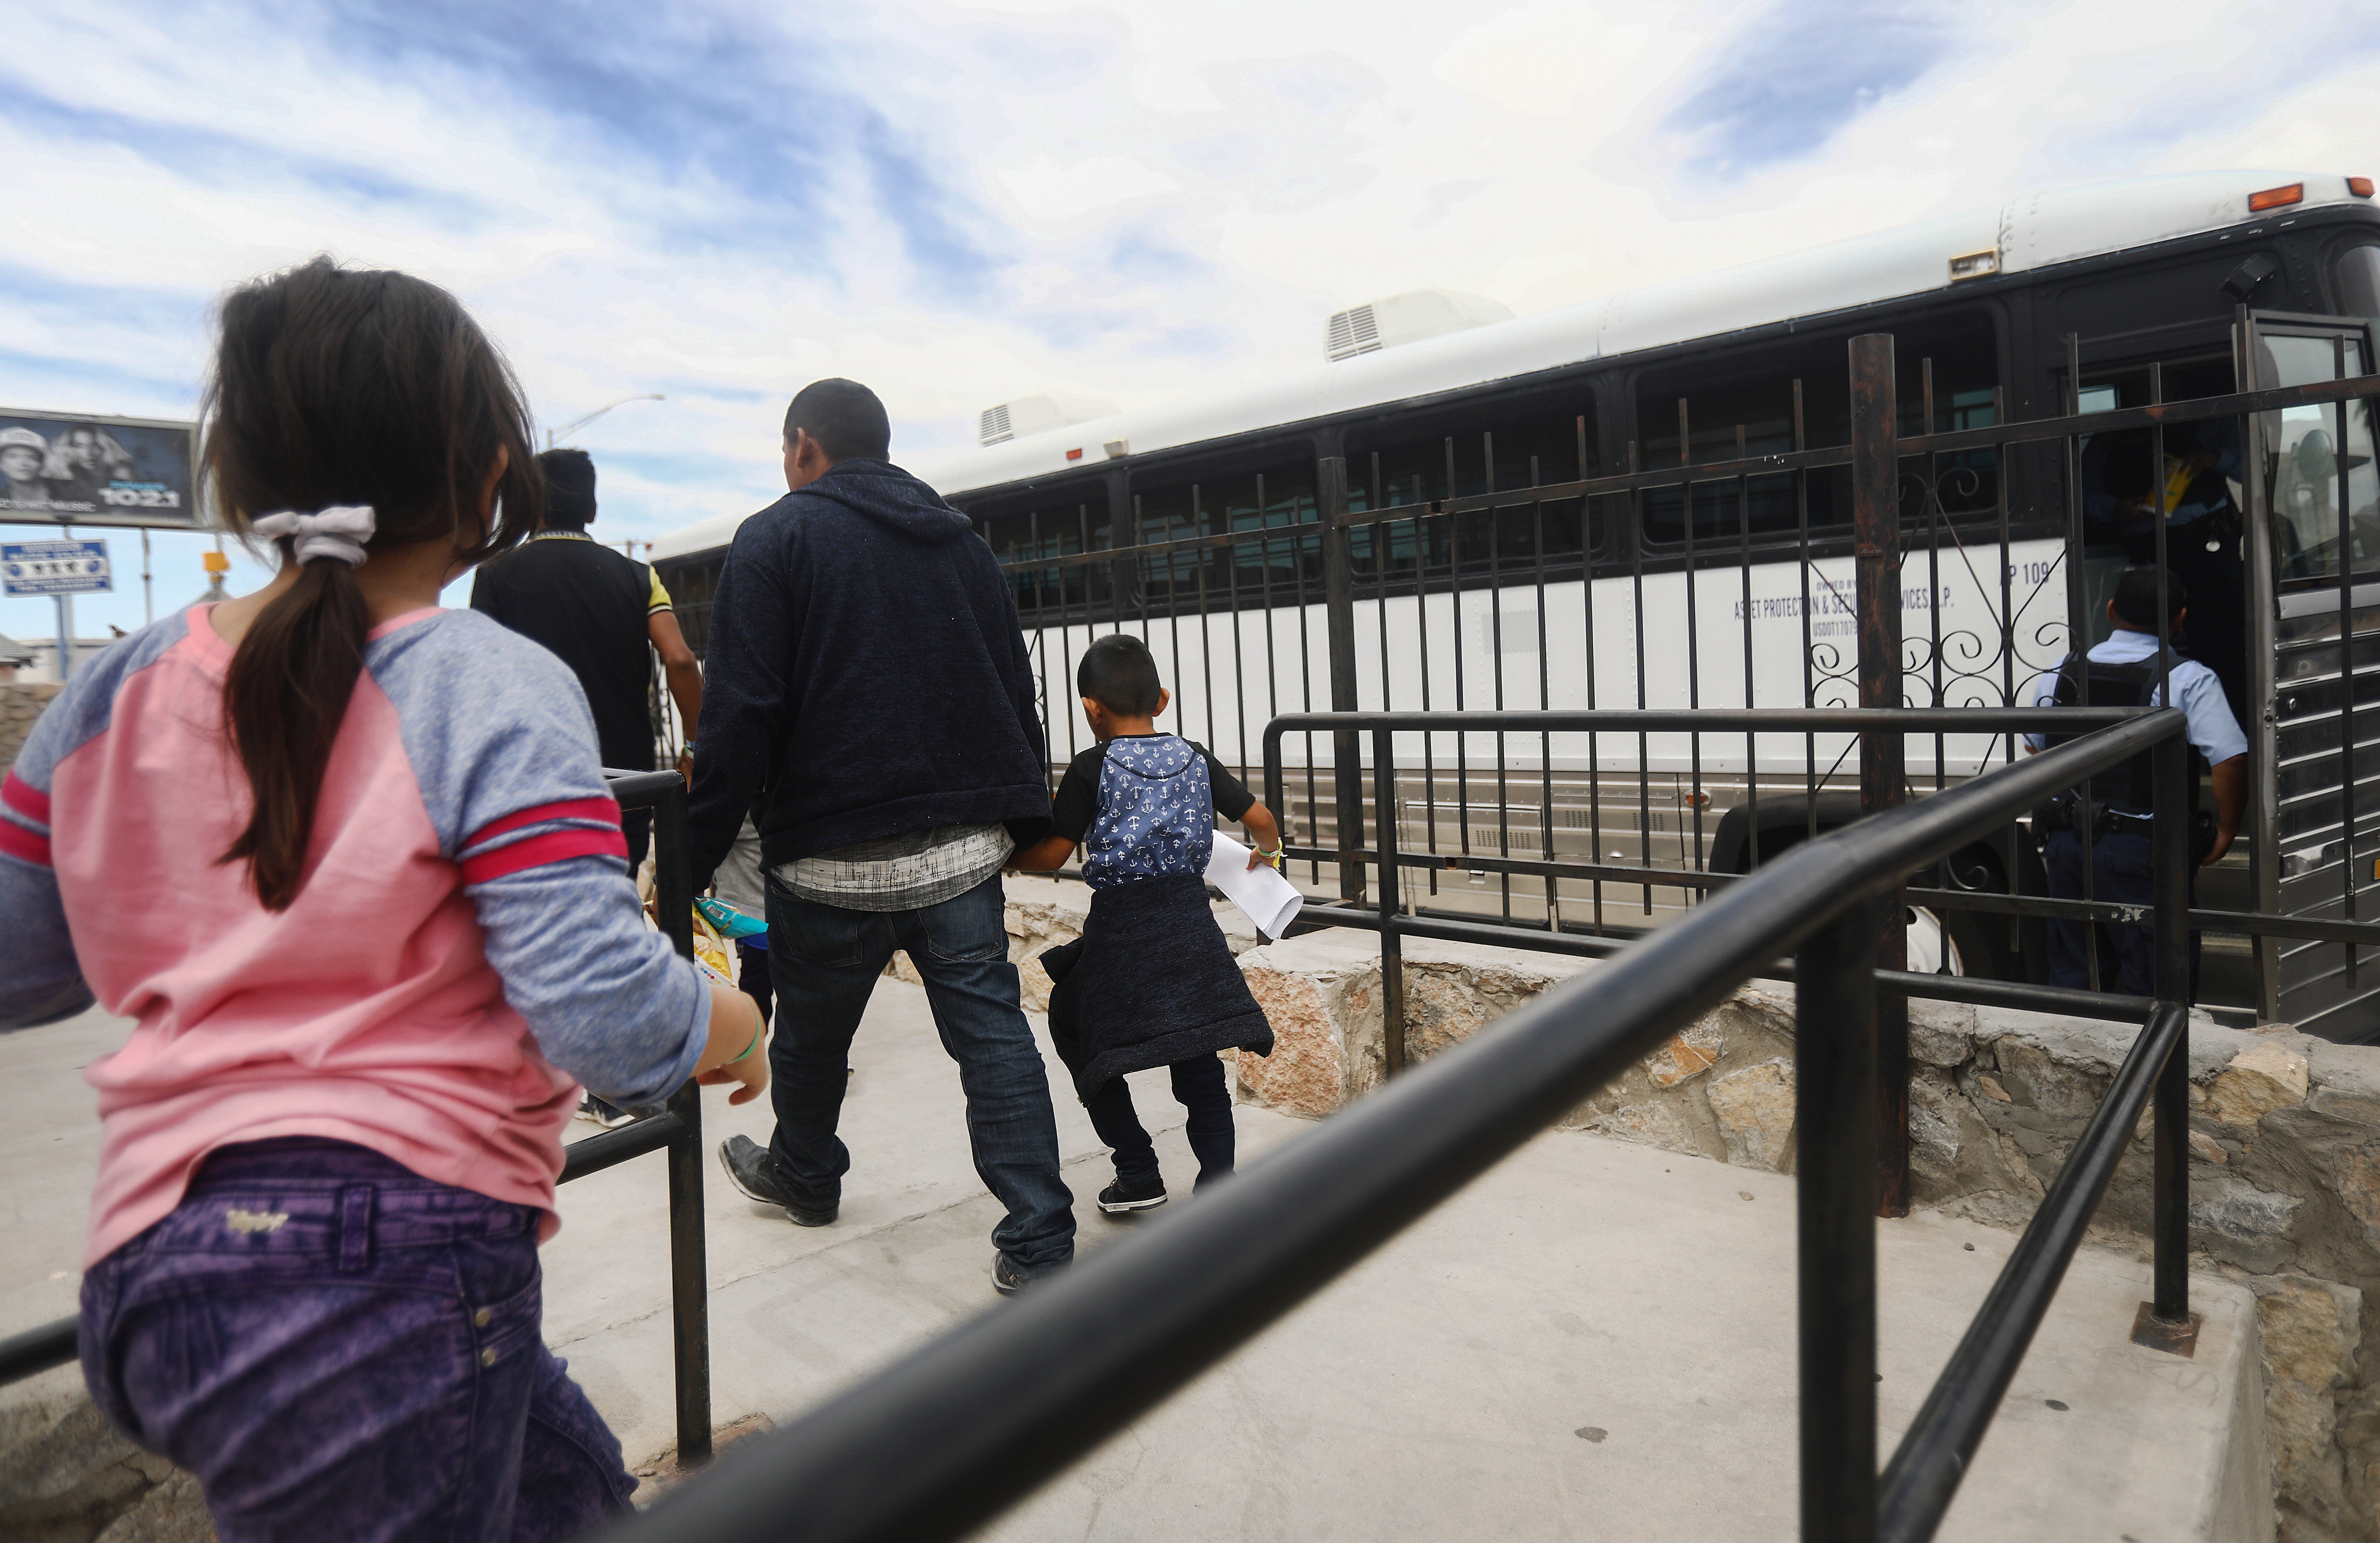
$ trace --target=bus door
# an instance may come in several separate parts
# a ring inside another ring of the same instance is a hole
[[[2380,483],[2370,402],[2310,406],[2255,415],[2249,420],[2248,596],[2254,699],[2265,706],[2251,727],[2252,859],[2258,909],[2289,915],[2380,921]],[[2257,942],[2263,1015],[2347,1043],[2380,1039],[2380,951],[2286,939],[2261,939]],[[2249,319],[2246,349],[2259,390],[2368,374],[2374,356],[2367,322],[2260,312]]]
[[[2244,496],[2239,425],[2234,419],[2118,431],[2082,437],[2074,455],[2082,546],[2069,554],[2079,580],[2077,618],[2085,648],[2106,639],[2112,627],[2107,606],[2125,568],[2156,561],[2162,524],[2164,558],[2188,609],[2177,646],[2215,672],[2243,730],[2250,716],[2248,625],[2241,553]],[[2238,373],[2229,323],[2209,319],[2079,340],[2079,408],[2095,412],[2230,395]],[[2210,1006],[2253,1013],[2259,1004],[2258,964],[2247,940],[2217,934],[2203,940],[2195,1000]],[[2198,877],[2196,904],[2212,908],[2248,909],[2253,905],[2249,844],[2243,838],[2231,858]]]

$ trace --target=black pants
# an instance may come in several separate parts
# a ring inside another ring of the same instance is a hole
[[[749,941],[739,939],[735,942],[738,963],[738,987],[755,1001],[762,1025],[766,1027],[771,1019],[773,995],[768,950],[764,947],[756,948]]]
[[[649,807],[622,811],[622,829],[628,846],[628,862],[632,878],[641,868],[649,850],[652,820],[652,810]]]
[[[1228,1175],[1233,1171],[1235,1136],[1230,1095],[1221,1060],[1215,1054],[1207,1054],[1170,1064],[1173,1095],[1187,1112],[1187,1140],[1200,1165],[1195,1188]],[[1111,1149],[1119,1180],[1141,1188],[1160,1179],[1160,1167],[1151,1138],[1137,1117],[1125,1077],[1119,1075],[1109,1079],[1085,1104],[1099,1136]]]
[[[2098,942],[2100,990],[2154,998],[2154,929],[2144,925],[2052,920],[2046,926],[2049,975],[2054,986],[2088,989],[2091,949]],[[2155,904],[2151,837],[2135,833],[2109,832],[2093,841],[2091,900],[2143,906]],[[2070,830],[2050,833],[2043,849],[2049,893],[2054,898],[2084,899],[2082,850],[2079,835]],[[2200,937],[2193,931],[2189,938],[2190,993],[2194,1002],[2199,972]],[[2189,891],[2194,903],[2194,874]]]

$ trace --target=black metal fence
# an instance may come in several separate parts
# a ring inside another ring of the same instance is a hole
[[[625,1125],[567,1145],[559,1183],[566,1184],[654,1151],[667,1151],[675,1405],[679,1457],[683,1465],[707,1462],[711,1452],[710,1384],[704,1197],[705,1165],[698,1088],[690,1081],[670,1097],[664,1107]],[[691,870],[686,844],[686,784],[675,772],[606,773],[611,793],[623,808],[655,810],[656,902],[664,932],[681,955],[693,955]],[[0,1340],[0,1386],[73,1362],[78,1356],[78,1318],[70,1317]]]
[[[1590,414],[1575,418],[1569,445],[1485,431],[1445,438],[1442,460],[1364,450],[1269,473],[1059,508],[983,516],[1036,651],[1053,761],[1090,743],[1073,706],[1072,664],[1094,636],[1126,629],[1148,639],[1175,695],[1173,726],[1252,774],[1263,723],[1318,711],[1545,712],[1870,706],[2022,708],[2072,644],[2103,638],[2114,575],[2139,561],[2190,574],[2199,640],[2248,732],[2255,768],[2240,858],[2204,876],[2212,911],[2354,924],[2380,877],[2380,501],[2371,421],[2380,379],[2344,337],[2241,311],[2228,359],[2119,369],[2086,364],[2084,340],[2069,338],[2058,417],[2010,423],[2003,392],[1960,364],[1938,394],[1933,358],[1899,358],[1889,335],[1853,338],[1842,392],[1812,415],[1798,378],[1767,421],[1713,421],[1705,404],[1677,399],[1674,423],[1598,456]],[[1847,820],[2022,758],[2019,737],[1975,723],[1871,750],[1898,762],[1867,766],[1850,735],[1612,735],[1562,745],[1534,723],[1421,740],[1389,804],[1402,846],[1443,860],[1404,875],[1423,908],[1446,916],[1616,939],[1678,917],[1729,876]],[[1920,966],[2011,981],[2046,978],[2041,911],[1996,902],[2046,894],[2033,835],[2014,822],[1949,857],[1916,903]],[[2203,996],[2349,1039],[2380,1027],[2366,932],[2212,928]],[[1294,874],[1310,893],[1365,903],[1361,872],[1314,854],[1364,844],[1360,742],[1293,735],[1275,813],[1312,838]]]

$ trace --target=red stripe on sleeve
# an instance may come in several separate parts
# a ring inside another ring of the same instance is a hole
[[[32,787],[10,770],[0,780],[0,803],[26,817],[46,826],[51,822],[51,800],[50,796]]]
[[[605,796],[577,800],[559,802],[520,810],[494,820],[471,835],[463,844],[467,850],[503,834],[532,824],[559,820],[601,820],[617,831],[622,823],[621,810],[615,800]]]
[[[481,883],[525,869],[583,856],[612,856],[625,859],[628,848],[624,835],[616,829],[602,831],[574,829],[533,836],[464,861],[461,866],[465,885]]]
[[[6,820],[0,820],[0,853],[44,868],[53,867],[51,844],[49,840]],[[625,854],[625,837],[620,840]]]

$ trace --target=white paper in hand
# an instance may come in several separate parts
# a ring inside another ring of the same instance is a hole
[[[1248,868],[1251,848],[1218,832],[1204,876],[1241,909],[1268,939],[1279,940],[1302,908],[1303,895],[1269,863]]]

